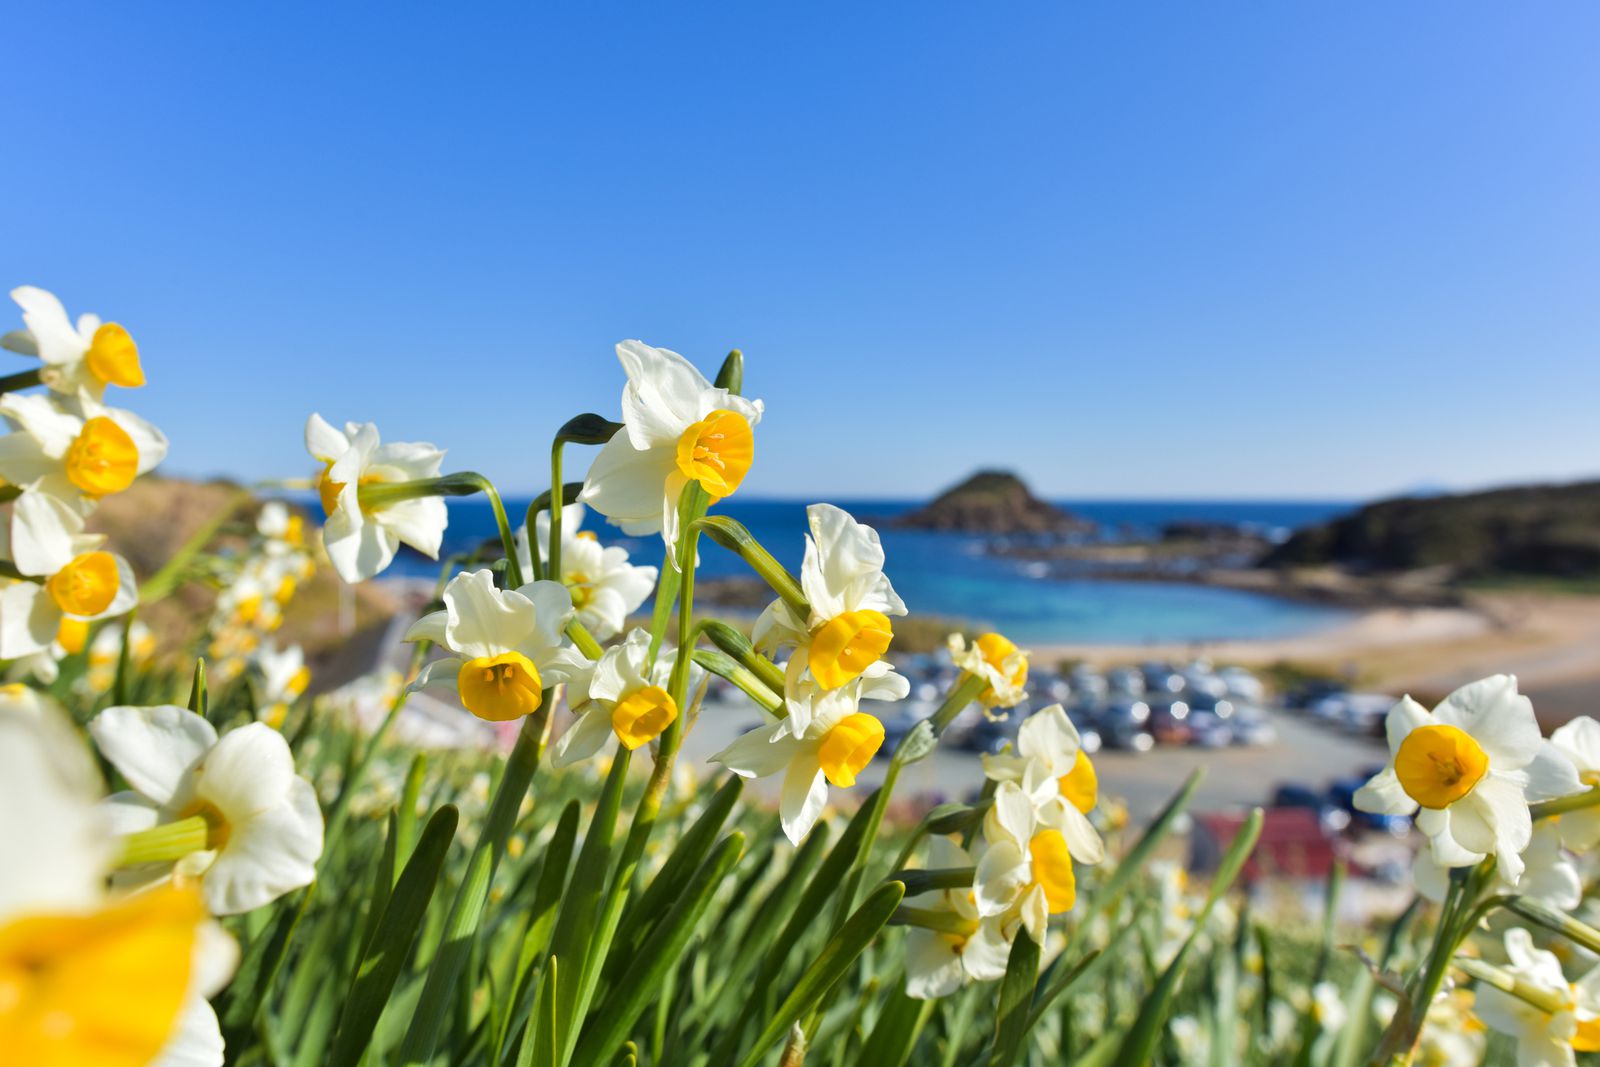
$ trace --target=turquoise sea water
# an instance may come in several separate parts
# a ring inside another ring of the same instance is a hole
[[[862,500],[837,502],[861,520],[879,527],[887,558],[886,572],[912,612],[988,623],[1020,641],[1111,644],[1265,638],[1305,633],[1332,626],[1349,618],[1345,611],[1230,590],[1176,583],[1049,579],[1032,576],[1026,563],[982,555],[978,539],[961,535],[892,529],[882,521],[918,505],[904,501]],[[1348,503],[1061,501],[1061,505],[1106,527],[1151,533],[1168,521],[1193,520],[1251,524],[1278,536],[1349,509]],[[782,562],[797,572],[803,552],[805,502],[734,499],[717,509],[739,520]],[[445,550],[454,553],[496,536],[492,513],[484,501],[472,498],[452,500]],[[639,562],[659,563],[663,547],[658,537],[627,538],[591,513],[585,525],[607,542],[625,545]],[[714,545],[701,542],[702,576],[747,574],[741,561]],[[436,573],[425,559],[409,553],[395,563],[402,573]],[[515,524],[528,501],[506,501]]]

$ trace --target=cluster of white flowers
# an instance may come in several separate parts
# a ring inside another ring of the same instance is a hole
[[[226,561],[228,565],[209,623],[210,676],[226,682],[252,670],[259,717],[275,726],[281,725],[290,705],[303,693],[310,679],[301,648],[294,645],[280,648],[269,640],[284,622],[284,613],[302,584],[315,574],[316,565],[305,534],[303,517],[278,500],[263,504],[256,519],[254,535],[244,551]]]
[[[1532,804],[1588,793],[1600,784],[1600,723],[1586,716],[1571,720],[1543,738],[1531,701],[1519,692],[1513,675],[1496,675],[1457,689],[1431,712],[1407,697],[1391,710],[1385,724],[1390,755],[1385,767],[1355,795],[1355,805],[1364,811],[1410,815],[1428,842],[1415,859],[1414,880],[1421,896],[1443,902],[1453,884],[1449,871],[1492,866],[1492,889],[1569,913],[1582,903],[1584,884],[1576,860],[1600,842],[1600,807],[1582,807],[1536,824]],[[1483,1024],[1517,1038],[1519,1065],[1573,1064],[1575,1051],[1600,1050],[1600,970],[1569,982],[1556,955],[1535,947],[1529,930],[1518,926],[1505,933],[1507,989],[1480,981],[1474,1011]]]
[[[137,347],[124,327],[85,313],[73,324],[59,300],[44,290],[24,285],[10,294],[21,307],[26,328],[4,335],[4,347],[41,361],[35,376],[46,390],[35,393],[8,392],[0,398],[0,413],[12,431],[0,438],[0,481],[12,506],[8,520],[0,527],[0,553],[9,561],[10,581],[0,592],[0,659],[13,660],[12,674],[53,682],[62,658],[85,650],[92,623],[128,612],[138,598],[134,575],[126,560],[104,548],[105,537],[87,532],[86,521],[103,497],[122,491],[164,459],[168,442],[158,429],[131,412],[104,404],[107,386],[135,387],[145,384]]]
[[[282,735],[257,723],[219,734],[208,720],[185,708],[113,706],[88,723],[98,754],[131,788],[111,796],[65,711],[35,690],[16,683],[0,687],[0,882],[0,1047],[7,1062],[34,1064],[156,1064],[162,1067],[209,1067],[224,1062],[219,1022],[206,999],[228,981],[238,960],[237,946],[210,916],[237,915],[311,883],[323,843],[323,816]],[[137,669],[153,656],[153,635],[140,624],[104,628],[89,641],[90,624],[127,612],[139,598],[130,566],[85,527],[99,499],[125,489],[166,455],[166,438],[136,415],[103,404],[106,386],[136,387],[144,382],[137,348],[125,328],[85,314],[73,325],[55,296],[26,286],[13,291],[28,329],[5,335],[4,346],[42,361],[34,376],[46,393],[5,392],[0,407],[13,432],[0,439],[0,474],[11,508],[0,534],[11,578],[0,594],[0,657],[12,661],[11,671],[47,684],[57,679],[61,659],[88,650],[88,661],[76,691],[92,697],[110,689],[122,658]],[[269,541],[288,532],[282,512],[265,516]]]
[[[1095,865],[1105,858],[1104,842],[1088,818],[1098,802],[1098,778],[1063,707],[1056,703],[1028,716],[1020,725],[1015,752],[984,757],[985,775],[996,787],[973,854],[948,839],[934,837],[927,860],[929,868],[973,868],[971,885],[921,894],[911,902],[943,916],[926,927],[914,927],[908,934],[906,966],[908,995],[918,998],[940,997],[955,991],[966,980],[986,981],[1003,977],[1014,940],[1022,930],[1039,946],[1046,946],[1048,918],[1072,911],[1077,898],[1075,864]]]

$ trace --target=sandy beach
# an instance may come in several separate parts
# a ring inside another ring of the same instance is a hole
[[[1314,633],[1280,639],[1131,645],[1063,644],[1037,646],[1033,652],[1038,663],[1075,658],[1102,665],[1153,659],[1183,659],[1204,654],[1215,661],[1259,667],[1281,661],[1346,674],[1367,688],[1433,697],[1487,673],[1514,672],[1545,720],[1558,723],[1578,714],[1600,712],[1600,597],[1526,592],[1475,593],[1461,608],[1380,608],[1363,612],[1349,622]]]

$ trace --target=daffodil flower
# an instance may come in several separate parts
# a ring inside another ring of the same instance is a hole
[[[310,671],[305,662],[303,650],[299,645],[292,644],[281,650],[272,645],[262,645],[251,658],[261,681],[257,718],[275,728],[281,728],[290,707],[304,692],[310,680]]]
[[[1600,786],[1600,723],[1587,716],[1580,716],[1569,721],[1552,732],[1549,742],[1573,764],[1581,784],[1589,788]],[[1564,813],[1559,821],[1561,839],[1566,846],[1578,852],[1587,852],[1600,842],[1600,808],[1590,807]]]
[[[74,508],[47,494],[24,494],[15,502],[10,549],[16,567],[22,574],[42,578],[43,582],[18,581],[0,590],[0,658],[15,658],[45,651],[61,634],[64,620],[89,621],[125,613],[137,602],[137,588],[131,568],[122,557],[102,549],[105,537],[83,533],[84,519]]]
[[[980,916],[972,889],[930,890],[907,899],[906,905],[949,916],[939,929],[915,925],[907,929],[904,963],[907,995],[915,999],[935,999],[956,992],[966,980],[987,981],[1003,977],[1019,922],[1007,923],[1004,916]],[[972,860],[966,851],[946,837],[930,837],[926,865],[932,869],[972,867]]]
[[[103,882],[116,848],[105,813],[94,802],[101,792],[97,774],[69,725],[52,709],[22,713],[0,705],[0,837],[8,860],[0,875],[0,1046],[8,1062],[20,1064],[91,1064],[102,1067],[190,1064],[221,1067],[221,1033],[205,998],[217,992],[231,974],[238,955],[231,938],[207,920],[202,902],[193,890],[166,888],[121,899],[106,898]],[[171,1058],[175,1052],[191,1056],[183,1061]]]
[[[580,498],[629,534],[639,535],[660,531],[670,551],[677,544],[679,495],[690,480],[699,482],[714,503],[736,492],[753,462],[754,443],[752,429],[761,417],[763,405],[712,385],[680,354],[629,340],[615,346],[628,378],[621,401],[623,428],[604,445],[590,467]]]
[[[1008,781],[999,784],[983,825],[986,847],[977,864],[976,903],[980,916],[1019,915],[1033,940],[1043,946],[1048,916],[1070,911],[1077,898],[1073,862],[1098,863],[1104,855],[1102,842],[1076,809],[1059,801],[1038,806],[1040,765],[1030,764],[1024,782]]]
[[[811,611],[806,619],[782,599],[772,602],[757,620],[753,632],[754,645],[765,652],[793,649],[786,668],[786,691],[790,716],[798,715],[802,729],[807,702],[802,696],[802,685],[807,679],[823,690],[837,690],[885,655],[894,636],[889,616],[906,615],[906,607],[883,572],[884,554],[876,531],[831,504],[815,504],[806,509],[809,524],[800,582]]]
[[[1502,892],[1515,892],[1520,896],[1540,901],[1562,911],[1572,911],[1582,900],[1583,882],[1576,866],[1562,850],[1562,828],[1553,820],[1544,820],[1534,825],[1530,842],[1521,855],[1523,872],[1515,885],[1506,880],[1498,864],[1495,869],[1496,890]],[[1449,870],[1435,862],[1429,849],[1419,850],[1413,861],[1413,883],[1419,895],[1436,903],[1443,903],[1450,885]]]
[[[376,425],[348,423],[344,432],[338,431],[315,413],[306,424],[306,445],[311,455],[327,465],[318,480],[318,492],[327,517],[323,530],[324,546],[337,573],[344,581],[353,583],[373,577],[388,567],[402,541],[430,558],[437,559],[448,517],[442,496],[426,496],[375,506],[363,506],[358,493],[362,485],[421,480],[438,477],[444,452],[427,443],[381,443]]]
[[[1522,997],[1479,981],[1473,1010],[1486,1026],[1516,1039],[1518,1067],[1574,1067],[1576,1051],[1600,1051],[1600,967],[1590,971],[1575,983],[1568,983],[1558,958],[1553,953],[1536,948],[1527,929],[1513,928],[1504,935],[1509,965],[1503,969],[1528,996]]]
[[[584,513],[582,505],[571,505],[564,509],[561,545],[561,575],[553,576],[569,589],[578,620],[597,641],[605,641],[622,631],[630,614],[638,609],[653,591],[658,574],[657,567],[631,565],[626,548],[602,545],[592,533],[580,529]],[[523,574],[534,574],[527,529],[524,525],[515,533],[516,547]],[[544,561],[549,559],[550,518],[548,512],[540,512],[535,521],[535,530]]]
[[[909,691],[909,684],[880,661],[812,709],[803,728],[791,717],[746,733],[709,759],[744,777],[755,778],[784,773],[780,802],[781,827],[791,842],[798,844],[809,833],[826,805],[829,785],[850,788],[881,746],[886,733],[880,719],[857,708],[862,700],[902,700]]]
[[[460,573],[450,581],[443,594],[445,609],[423,616],[406,632],[405,641],[428,640],[449,652],[455,659],[430,662],[412,686],[445,685],[455,689],[467,710],[487,721],[509,721],[529,715],[541,706],[543,690],[583,677],[590,668],[587,660],[564,643],[564,632],[574,613],[566,587],[551,580],[532,581],[515,590],[497,590],[490,570]]]
[[[85,395],[98,401],[108,384],[129,388],[146,384],[137,347],[126,329],[117,323],[102,323],[96,314],[82,314],[74,326],[58,298],[34,286],[22,286],[11,291],[12,298],[22,309],[26,332],[7,335],[8,346],[28,351],[42,360],[40,380],[53,391],[71,396]]]
[[[1406,696],[1389,713],[1385,725],[1391,755],[1385,768],[1355,793],[1354,805],[1362,811],[1415,816],[1416,827],[1429,838],[1433,861],[1444,868],[1474,865],[1488,855],[1496,855],[1501,874],[1510,885],[1516,885],[1524,868],[1521,854],[1531,839],[1532,825],[1528,802],[1572,793],[1581,788],[1572,765],[1542,739],[1530,700],[1518,694],[1514,676],[1498,675],[1459,688],[1431,713]]]
[[[252,910],[312,881],[323,844],[323,819],[312,784],[296,774],[293,755],[282,735],[263,723],[251,723],[219,736],[208,721],[187,709],[171,705],[151,707],[114,706],[103,710],[89,725],[98,749],[133,789],[108,798],[106,805],[119,833],[130,834],[199,815],[206,825],[204,847],[176,862],[146,865],[129,871],[124,882],[139,884],[169,879],[196,880],[213,915],[236,914]]]
[[[1025,687],[1028,674],[1028,653],[1000,634],[991,632],[980,635],[970,647],[959,634],[949,635],[948,646],[953,662],[968,675],[983,679],[987,684],[977,697],[977,702],[986,710],[1012,708],[1026,696]]]
[[[1098,780],[1095,768],[1081,746],[1079,733],[1060,703],[1048,706],[1029,716],[1019,726],[1016,753],[986,754],[981,757],[986,777],[997,782],[1009,781],[1022,782],[1031,763],[1041,765],[1043,779],[1055,783],[1059,796],[1084,817],[1096,806],[1098,799]]]
[[[622,642],[607,649],[596,662],[591,675],[569,686],[568,699],[577,717],[557,741],[552,757],[555,766],[566,766],[595,755],[613,734],[625,748],[633,750],[658,737],[681,713],[667,687],[673,661],[672,650],[661,649],[652,668],[648,661],[650,636],[647,630],[633,629]],[[690,690],[696,682],[691,676]]]
[[[27,492],[45,492],[84,509],[92,502],[125,489],[139,476],[153,469],[167,455],[168,441],[157,428],[131,412],[105,407],[95,402],[55,398],[50,395],[10,393],[0,398],[0,414],[15,431],[0,438],[0,479]]]
[[[257,517],[256,529],[263,542],[263,549],[270,557],[305,551],[304,519],[300,514],[293,512],[281,501],[268,501],[262,505]]]

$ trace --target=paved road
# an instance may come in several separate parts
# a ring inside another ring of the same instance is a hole
[[[1284,781],[1320,786],[1384,760],[1381,742],[1355,737],[1302,719],[1293,713],[1275,713],[1271,716],[1279,737],[1273,745],[1219,749],[1158,747],[1145,755],[1105,750],[1095,758],[1103,794],[1123,798],[1135,823],[1145,822],[1159,810],[1195,766],[1206,766],[1207,772],[1194,806],[1199,810],[1263,804],[1275,785]],[[924,794],[937,800],[959,799],[982,785],[982,768],[977,756],[943,747],[927,759],[906,769],[896,793],[900,795]],[[702,762],[759,718],[748,705],[709,704],[685,742],[684,758]],[[864,786],[851,791],[861,796],[881,782],[888,764],[880,759],[860,776]],[[752,784],[761,795],[777,798],[777,779]]]

